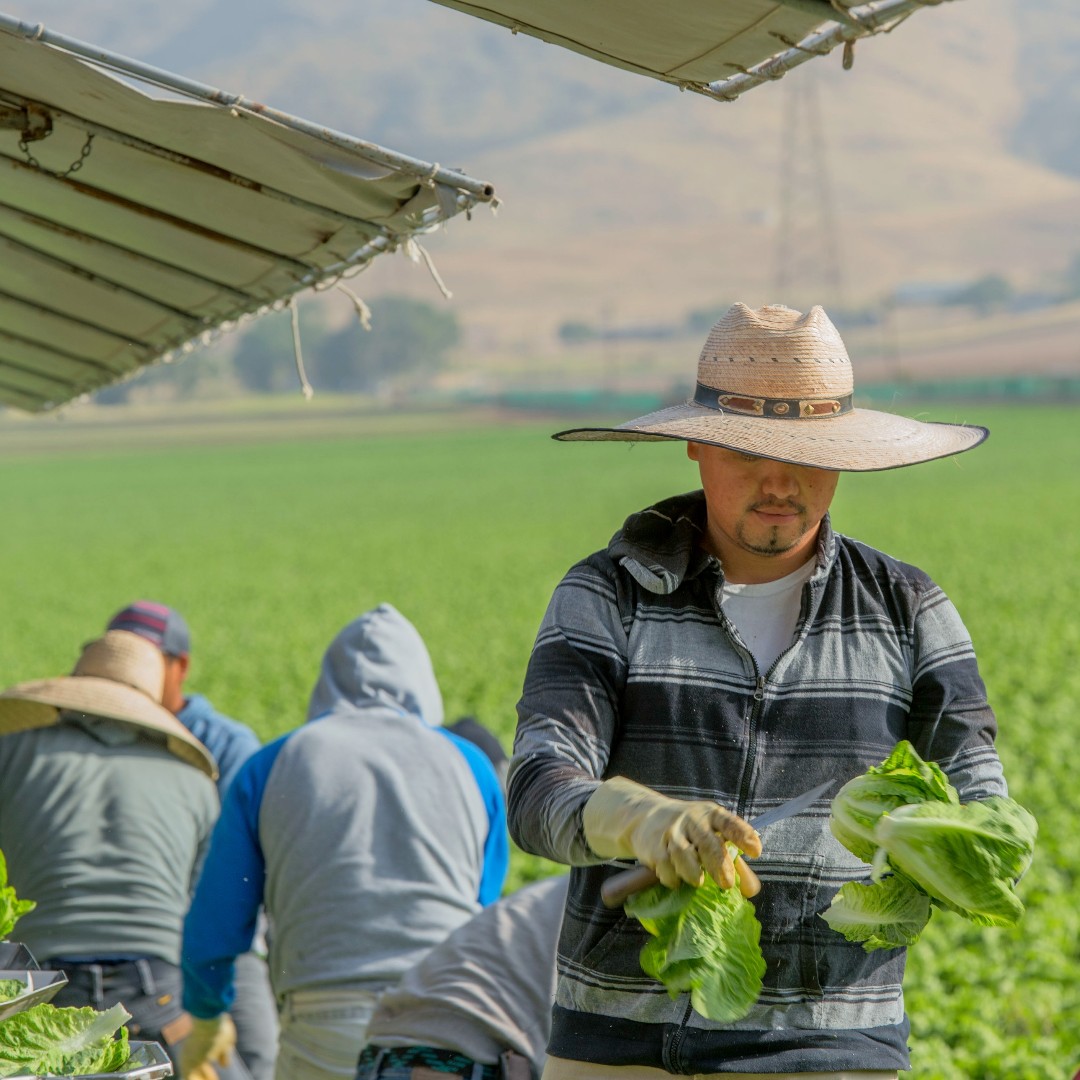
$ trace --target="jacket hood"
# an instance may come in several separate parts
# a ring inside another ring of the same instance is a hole
[[[308,722],[331,712],[381,709],[412,716],[430,726],[440,726],[443,721],[443,703],[428,651],[416,628],[390,604],[383,604],[358,617],[340,631],[324,654],[319,678],[311,695],[307,716]]]
[[[607,549],[608,555],[625,569],[644,590],[666,596],[675,591],[684,581],[701,573],[713,560],[702,545],[707,527],[707,509],[704,492],[698,490],[669,498],[630,516],[612,538]],[[836,547],[829,517],[826,513],[818,539],[817,558],[818,567],[811,580],[824,579],[834,558]]]

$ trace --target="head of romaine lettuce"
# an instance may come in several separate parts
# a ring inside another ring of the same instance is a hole
[[[845,785],[833,800],[831,827],[835,836],[852,852],[872,865],[871,884],[850,882],[839,891],[823,917],[833,929],[870,950],[911,944],[925,925],[934,906],[948,909],[981,925],[1015,925],[1024,909],[1013,888],[1032,860],[1037,827],[1032,815],[1012,799],[999,796],[964,804],[936,764],[923,762],[908,742],[900,742],[885,762]]]
[[[944,907],[982,925],[1015,925],[1025,910],[1013,887],[1031,863],[1037,831],[1036,819],[1012,798],[994,797],[961,805],[939,802],[902,806],[881,817],[874,834],[892,870],[903,875]]]
[[[959,804],[958,794],[936,762],[925,762],[907,740],[898,743],[885,761],[845,784],[832,800],[830,826],[832,833],[848,850],[867,863],[873,862],[879,844],[875,837],[875,828],[881,816],[903,805],[929,802]]]
[[[752,904],[742,896],[737,885],[722,890],[708,874],[699,888],[685,883],[673,890],[659,884],[631,897],[625,905],[626,913],[637,918],[652,936],[642,950],[640,960],[643,971],[664,984],[672,998],[689,991],[693,1008],[702,1016],[718,1022],[733,1022],[747,1016],[760,994],[766,966],[760,947],[761,927]]]

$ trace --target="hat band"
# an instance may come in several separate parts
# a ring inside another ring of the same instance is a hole
[[[837,398],[812,399],[759,397],[712,388],[698,382],[693,403],[718,411],[776,419],[804,419],[833,417],[853,411],[852,394]]]

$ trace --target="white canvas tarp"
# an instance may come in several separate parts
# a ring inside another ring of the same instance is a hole
[[[35,411],[50,408],[116,380],[244,316],[264,309],[397,247],[473,205],[494,199],[490,185],[436,165],[410,158],[163,73],[157,84],[177,91],[196,86],[202,101],[155,98],[99,69],[101,64],[145,78],[149,69],[0,15],[0,402]]]
[[[721,100],[732,100],[741,93],[841,44],[894,27],[918,8],[940,4],[943,0],[728,0],[560,0],[486,0],[481,4],[464,0],[432,0],[440,4],[569,49],[614,66],[662,80]]]

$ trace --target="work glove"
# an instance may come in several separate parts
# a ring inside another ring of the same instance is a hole
[[[675,889],[682,881],[700,887],[706,871],[722,889],[732,887],[737,877],[729,843],[747,855],[756,856],[761,852],[760,836],[746,821],[711,800],[684,800],[672,798],[623,777],[614,777],[603,782],[585,804],[583,815],[584,835],[591,849],[601,858],[632,858],[652,868],[663,885]],[[743,860],[738,871],[740,889],[745,897],[758,893],[761,883]]]
[[[218,1080],[214,1065],[227,1066],[231,1061],[237,1038],[235,1026],[228,1013],[223,1013],[211,1019],[193,1018],[192,1030],[180,1046],[180,1071],[182,1080]]]

